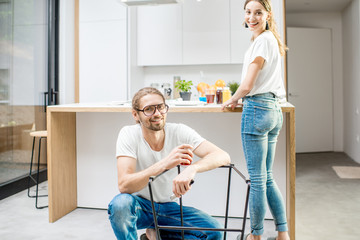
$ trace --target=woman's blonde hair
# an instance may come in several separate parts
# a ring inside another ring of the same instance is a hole
[[[268,22],[269,29],[274,35],[277,40],[278,43],[281,56],[284,56],[288,48],[281,40],[281,38],[279,32],[278,32],[276,23],[273,15],[272,8],[271,0],[246,0],[244,5],[244,9],[246,9],[246,6],[249,2],[254,1],[259,2],[265,9],[269,14],[270,15],[270,19],[266,22]]]

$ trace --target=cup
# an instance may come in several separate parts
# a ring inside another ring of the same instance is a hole
[[[179,165],[191,165],[192,161],[192,159],[190,163],[182,163]],[[184,148],[186,149],[190,149],[191,152],[192,150],[192,148]],[[191,157],[191,156],[189,153],[188,155]]]
[[[215,95],[215,90],[213,89],[205,89],[205,93],[207,102],[208,104],[210,103],[214,103]]]

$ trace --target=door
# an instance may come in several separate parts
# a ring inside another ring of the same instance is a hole
[[[294,105],[296,110],[296,148],[297,152],[312,152],[333,151],[333,113],[332,60],[331,37],[331,29],[301,28],[287,28],[288,45],[289,49],[288,56],[288,101]]]
[[[45,105],[56,104],[57,80],[57,31],[57,22],[53,23],[54,19],[58,19],[58,0],[47,0],[25,1],[3,0],[0,4],[0,199],[26,188],[32,147],[32,139],[29,134],[31,130],[46,130],[46,118]],[[42,147],[40,168],[41,172],[40,176],[46,177],[46,147]],[[38,148],[36,143],[35,156]],[[35,164],[32,169],[37,169]],[[42,146],[46,146],[46,142],[44,142]]]

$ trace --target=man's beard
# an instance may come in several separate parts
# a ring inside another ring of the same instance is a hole
[[[161,119],[163,121],[159,124],[154,124],[152,123],[152,119],[147,120],[149,121],[143,121],[140,117],[140,122],[142,126],[146,127],[147,129],[155,131],[159,131],[163,130],[164,126],[165,126],[165,122],[163,117],[159,118],[155,120]]]

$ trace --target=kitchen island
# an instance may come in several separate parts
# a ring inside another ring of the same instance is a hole
[[[85,207],[107,209],[107,204],[118,192],[117,185],[115,148],[118,132],[123,126],[135,123],[131,115],[131,108],[129,104],[107,103],[109,104],[77,104],[50,106],[47,109],[48,148],[48,175],[49,197],[49,221],[54,222],[60,218],[78,207]],[[196,106],[170,106],[167,122],[174,122],[185,123],[200,133],[203,137],[229,152],[233,162],[243,173],[247,173],[241,145],[240,132],[241,107],[237,107],[234,111],[227,107],[223,112],[218,104]],[[289,103],[283,103],[282,108],[284,116],[284,124],[279,139],[274,167],[274,175],[286,201],[287,213],[291,239],[295,239],[295,107]],[[198,174],[192,189],[184,198],[184,204],[193,206],[208,212],[212,215],[219,216],[223,212],[224,206],[226,174],[220,168],[204,173]],[[238,202],[242,202],[245,196],[245,185],[234,176],[232,181],[230,211],[230,216],[240,216],[242,209]],[[202,201],[204,194],[208,194],[208,200]]]

